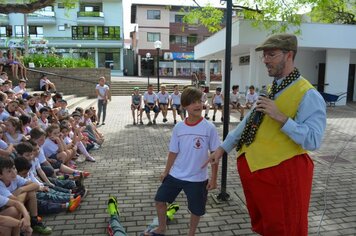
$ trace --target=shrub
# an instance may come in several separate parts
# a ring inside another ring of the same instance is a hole
[[[29,56],[24,58],[24,62],[27,67],[29,62],[30,62],[34,63],[35,67],[42,67],[49,68],[47,67],[68,68],[93,68],[95,67],[95,63],[92,59],[76,58],[62,58],[55,55],[47,54],[48,55],[40,54],[33,54]]]

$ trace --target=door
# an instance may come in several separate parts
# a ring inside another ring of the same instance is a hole
[[[348,102],[353,101],[354,94],[355,78],[355,72],[356,64],[350,64],[349,69],[348,83],[347,94],[347,100]]]
[[[324,92],[325,80],[325,63],[319,63],[318,78],[317,90],[320,92]]]

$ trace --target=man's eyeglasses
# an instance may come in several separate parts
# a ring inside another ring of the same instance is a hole
[[[283,54],[287,53],[287,51],[282,51],[284,52],[273,54],[275,53],[268,53],[260,56],[260,58],[262,61],[265,60],[269,61],[272,60],[277,57]]]

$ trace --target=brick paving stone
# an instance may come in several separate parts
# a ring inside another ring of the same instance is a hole
[[[44,216],[45,223],[54,229],[53,235],[69,235],[104,236],[109,218],[106,211],[108,197],[112,195],[117,197],[121,215],[121,221],[130,236],[138,235],[155,216],[154,196],[159,184],[159,175],[164,170],[168,150],[168,146],[173,126],[173,119],[170,111],[167,124],[163,124],[161,114],[157,120],[157,126],[133,126],[129,104],[130,97],[114,97],[109,104],[106,125],[98,128],[104,133],[106,140],[101,149],[91,152],[98,162],[94,163],[79,163],[78,168],[90,171],[92,175],[84,181],[89,190],[88,196],[75,212]],[[320,149],[310,153],[315,163],[313,186],[309,216],[309,235],[316,235],[322,213],[324,209],[324,195],[326,178],[329,174],[327,190],[327,207],[321,229],[321,235],[356,235],[356,190],[355,186],[356,178],[356,111],[354,107],[348,106],[328,108],[328,116],[326,133]],[[206,236],[255,235],[250,228],[250,221],[245,204],[240,181],[236,169],[235,150],[229,154],[227,188],[231,196],[231,200],[220,204],[215,203],[210,194],[207,205],[207,213],[198,228],[197,234]],[[177,201],[181,207],[173,224],[168,227],[167,235],[186,235],[190,217],[185,198],[183,193],[178,196]],[[236,126],[239,117],[238,113],[232,113],[231,118],[230,131]],[[223,127],[221,121],[215,123],[221,138]],[[337,157],[331,168],[329,161],[322,156]],[[147,125],[147,119],[144,114],[143,122]],[[221,120],[219,111],[216,120]],[[211,193],[218,194],[220,190],[216,190]]]

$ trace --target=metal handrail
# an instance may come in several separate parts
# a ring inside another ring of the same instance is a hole
[[[56,76],[60,78],[65,78],[79,81],[84,82],[92,83],[93,84],[97,84],[97,81],[92,81],[79,78],[70,76],[61,75],[51,72],[49,72],[38,70],[31,68],[27,68],[28,71],[33,71],[31,72],[39,73],[43,74],[48,75]]]

